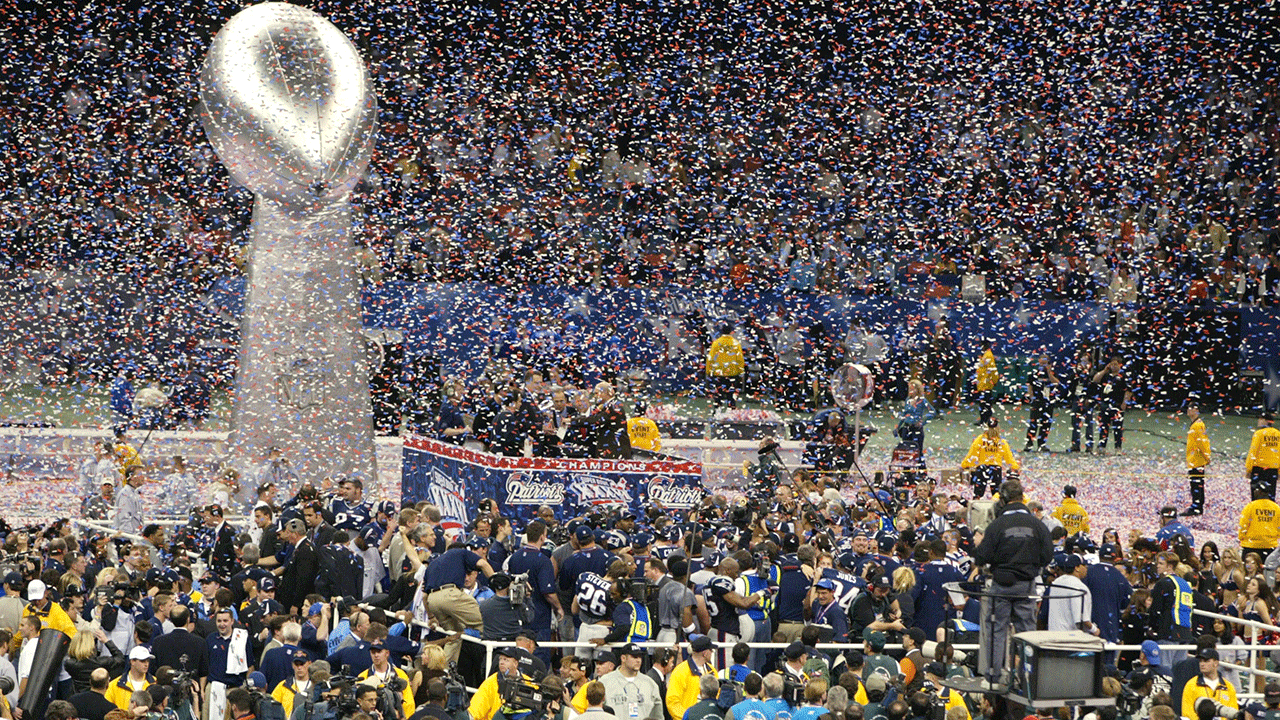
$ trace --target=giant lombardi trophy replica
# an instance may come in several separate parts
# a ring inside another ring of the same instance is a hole
[[[230,465],[244,473],[262,463],[271,447],[279,447],[302,480],[317,484],[325,476],[345,475],[369,484],[376,474],[373,426],[351,234],[351,209],[347,199],[367,168],[374,144],[377,108],[366,67],[355,46],[337,27],[308,9],[278,1],[250,6],[234,16],[216,35],[203,65],[200,86],[202,124],[215,150],[233,178],[255,194],[249,246],[247,296],[233,406]]]

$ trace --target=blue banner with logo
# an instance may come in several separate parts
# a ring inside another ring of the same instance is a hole
[[[625,507],[643,516],[650,506],[681,511],[699,506],[703,496],[702,463],[686,461],[506,457],[468,449],[419,436],[410,436],[404,441],[402,477],[402,505],[426,500],[440,507],[445,529],[465,527],[475,518],[480,501],[489,497],[498,501],[505,514],[515,519],[517,527],[534,518],[540,505],[550,506],[562,522],[598,509]]]

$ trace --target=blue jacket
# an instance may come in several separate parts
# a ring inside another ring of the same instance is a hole
[[[1090,565],[1083,581],[1092,594],[1092,622],[1099,630],[1102,638],[1110,642],[1120,642],[1120,617],[1124,608],[1128,606],[1132,591],[1132,586],[1121,571],[1106,562]]]

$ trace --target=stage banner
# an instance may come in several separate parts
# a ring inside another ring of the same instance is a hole
[[[496,498],[506,515],[518,519],[517,526],[534,518],[540,505],[550,506],[562,522],[603,508],[624,506],[643,516],[650,506],[682,511],[700,505],[703,496],[702,467],[700,462],[684,461],[506,457],[473,450],[419,436],[408,436],[403,446],[402,505],[426,500],[440,507],[444,528],[466,527],[476,515],[481,499]]]

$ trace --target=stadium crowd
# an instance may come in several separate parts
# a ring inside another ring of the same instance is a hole
[[[1265,57],[1267,9],[1237,2],[1173,13],[1155,2],[1058,4],[1033,18],[1017,2],[999,2],[982,17],[965,3],[934,3],[918,14],[898,7],[759,1],[712,4],[687,13],[650,2],[615,10],[598,3],[545,3],[519,10],[488,4],[316,3],[367,54],[383,119],[373,170],[359,192],[361,261],[368,282],[390,279],[658,286],[670,284],[843,293],[887,293],[907,278],[931,278],[934,292],[953,292],[959,273],[984,274],[990,295],[1178,303],[1191,296],[1270,303],[1280,276],[1275,250],[1277,87]],[[202,5],[113,2],[84,19],[66,8],[20,10],[34,41],[4,58],[2,153],[12,161],[0,197],[10,271],[72,270],[130,276],[158,290],[198,293],[240,270],[250,204],[213,156],[192,103],[207,41],[239,3],[216,1]]]
[[[298,479],[283,449],[275,450],[251,479],[227,475],[201,486],[178,468],[160,483],[160,495],[191,520],[171,529],[148,519],[168,508],[140,501],[140,486],[162,468],[146,466],[123,434],[92,462],[103,492],[85,499],[86,526],[64,521],[4,531],[0,615],[0,715],[9,717],[156,718],[234,717],[445,718],[465,708],[471,718],[679,718],[911,718],[1018,717],[1003,698],[998,652],[986,693],[946,689],[941,681],[975,674],[978,654],[955,649],[979,639],[979,589],[986,578],[998,586],[1024,585],[1041,599],[1013,606],[1013,629],[1079,630],[1135,649],[1109,655],[1103,688],[1118,704],[1097,709],[1099,718],[1232,717],[1246,691],[1280,704],[1280,690],[1252,671],[1242,635],[1264,646],[1274,643],[1280,509],[1264,476],[1241,515],[1239,545],[1198,544],[1173,507],[1160,508],[1158,526],[1096,530],[1074,487],[1064,487],[1060,504],[1025,497],[1015,472],[993,486],[994,500],[939,493],[931,479],[882,489],[805,467],[788,474],[763,443],[758,464],[744,468],[750,489],[739,501],[709,494],[692,510],[596,506],[570,519],[545,506],[522,521],[492,499],[481,500],[468,523],[449,522],[435,505],[369,500],[360,482],[345,478]],[[40,658],[50,627],[72,638],[66,658]],[[499,642],[490,667],[483,649],[465,638]],[[556,638],[580,641],[572,650],[540,646]],[[1208,449],[1189,436],[1187,462]],[[1230,616],[1261,623],[1261,631],[1229,622]],[[597,455],[607,455],[612,438],[602,434]],[[781,649],[753,648],[746,643],[771,641]],[[849,645],[834,651],[816,647],[827,641]],[[1270,652],[1262,652],[1255,668],[1268,668]]]

